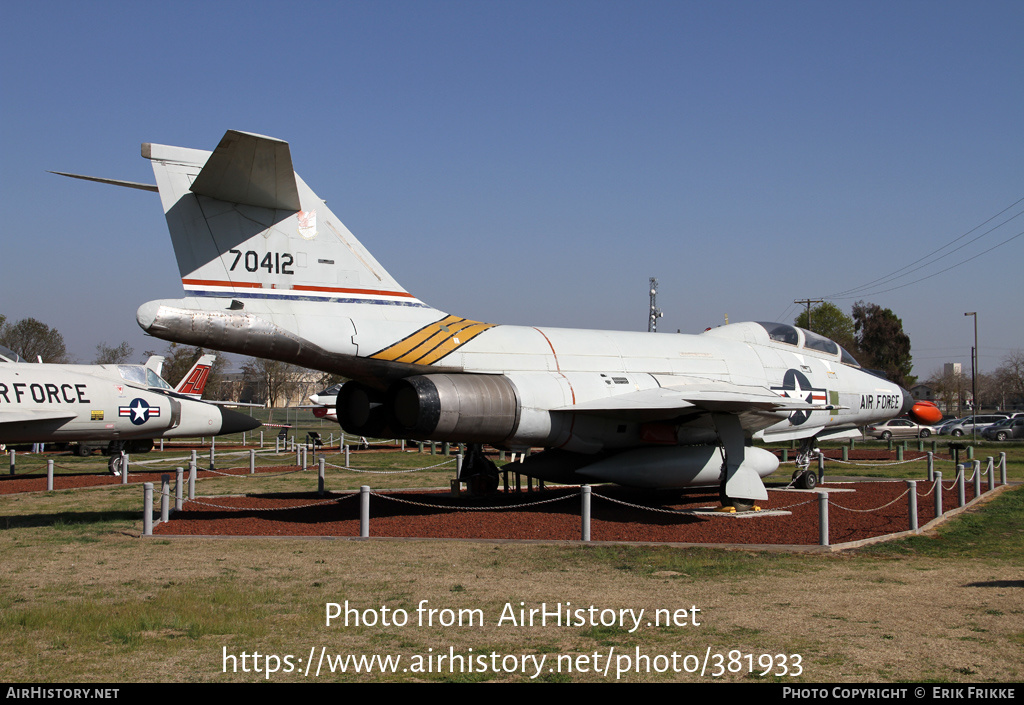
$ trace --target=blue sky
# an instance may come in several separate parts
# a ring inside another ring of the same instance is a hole
[[[440,309],[487,322],[645,330],[648,276],[660,279],[661,331],[696,332],[728,320],[793,320],[795,299],[819,298],[868,284],[952,242],[1024,196],[1024,3],[1012,2],[588,2],[50,2],[6,4],[0,36],[0,204],[6,229],[0,277],[1,312],[11,321],[31,315],[61,330],[78,361],[88,362],[99,342],[162,350],[164,342],[143,337],[133,317],[142,302],[183,295],[157,195],[71,180],[45,173],[57,170],[152,182],[152,170],[138,154],[142,141],[212,149],[228,128],[257,132],[290,141],[295,168],[387,269],[410,291]],[[967,362],[974,328],[965,311],[978,311],[982,370],[991,371],[1010,350],[1024,347],[1024,235],[1024,215],[969,241],[1024,209],[1023,202],[954,244],[964,248],[928,266],[833,301],[847,311],[860,298],[894,310],[912,339],[916,373],[925,377],[947,360]]]

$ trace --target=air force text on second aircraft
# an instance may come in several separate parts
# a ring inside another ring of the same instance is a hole
[[[0,383],[0,399],[7,403],[12,403],[9,393],[14,397],[13,403],[20,403],[29,397],[36,403],[91,403],[89,399],[85,397],[87,384],[60,384],[20,383],[16,382],[10,385],[10,392],[7,384]]]

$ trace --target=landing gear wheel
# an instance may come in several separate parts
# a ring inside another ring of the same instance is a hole
[[[92,449],[85,445],[80,443],[76,446],[75,451],[76,456],[81,457],[87,457],[91,455]]]
[[[796,478],[795,483],[794,483],[797,488],[807,490],[813,490],[817,485],[817,474],[814,472],[809,470],[804,472]]]
[[[117,476],[121,476],[122,466],[122,457],[119,453],[115,455],[111,455],[108,461],[108,468],[112,475]]]
[[[730,506],[734,508],[735,512],[749,512],[754,510],[754,500],[730,498],[724,506]]]

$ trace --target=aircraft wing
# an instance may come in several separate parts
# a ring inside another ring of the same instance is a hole
[[[266,404],[250,403],[238,402],[227,400],[221,400],[201,399],[205,403],[220,406],[250,407],[259,408],[266,408]],[[292,408],[304,408],[302,407],[289,407]]]
[[[0,427],[6,424],[38,422],[60,420],[68,420],[76,417],[75,413],[68,411],[20,410],[0,410]]]
[[[733,413],[756,412],[779,412],[783,414],[801,410],[814,410],[827,408],[798,400],[783,397],[765,388],[739,385],[710,380],[699,384],[685,384],[674,387],[662,387],[628,393],[559,408],[552,410],[557,412],[580,413],[643,420],[665,419],[691,412],[710,412]]]

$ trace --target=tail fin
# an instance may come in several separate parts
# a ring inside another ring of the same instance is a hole
[[[162,372],[162,367],[165,360],[165,356],[155,355],[151,355],[144,364],[144,367],[153,371],[157,376],[161,376]]]
[[[174,391],[183,395],[196,399],[201,399],[209,377],[212,365],[216,358],[214,354],[205,354],[200,357],[189,371],[183,377],[176,387]]]
[[[182,281],[188,295],[247,299],[304,300],[425,306],[403,289],[293,171],[288,142],[249,133],[228,130],[214,152],[151,144],[142,145],[142,155],[152,162]]]

